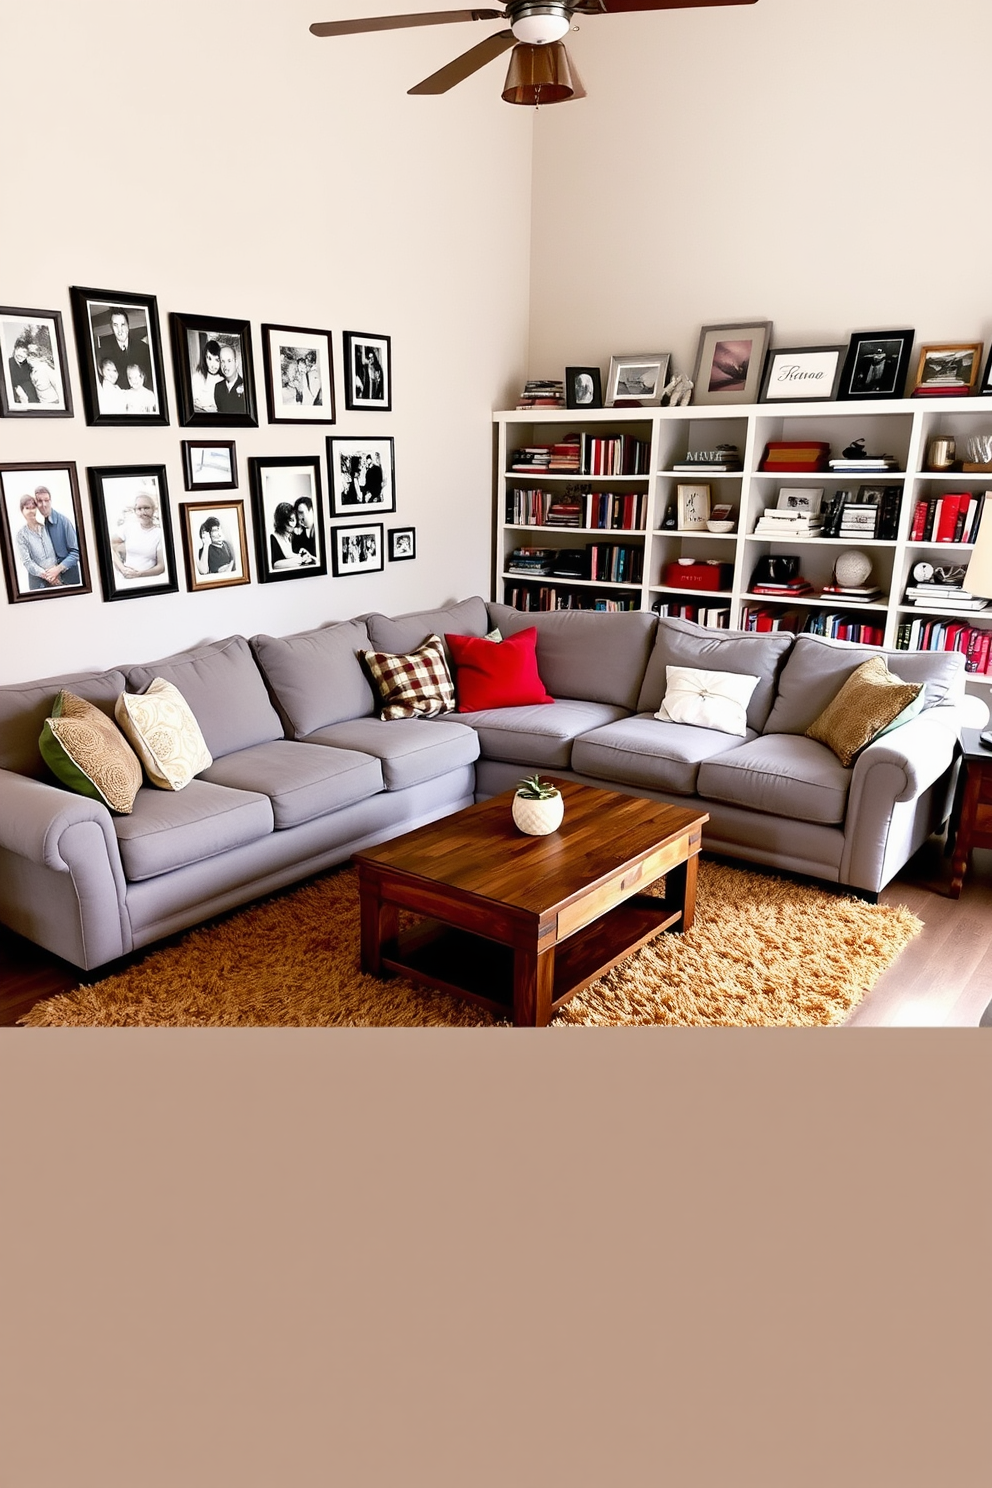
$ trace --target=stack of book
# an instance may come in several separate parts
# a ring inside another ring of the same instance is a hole
[[[557,474],[568,474],[579,473],[581,468],[580,461],[580,441],[578,435],[569,435],[565,439],[550,446],[549,472]]]
[[[533,379],[526,382],[517,404],[517,409],[565,407],[564,383],[560,380],[552,379]]]
[[[673,463],[672,468],[673,472],[682,473],[733,472],[743,469],[738,447],[733,445],[721,445],[712,450],[689,451],[684,459]]]
[[[536,576],[546,576],[550,574],[554,555],[551,549],[526,547],[519,547],[513,550],[507,565],[508,572]]]
[[[756,595],[787,599],[809,595],[813,593],[813,586],[801,575],[793,579],[779,583],[765,582],[756,582],[752,583],[750,592]]]
[[[765,507],[754,529],[754,536],[786,541],[802,538],[818,537],[822,534],[823,520],[821,514],[799,509]]]
[[[823,586],[820,596],[829,599],[840,599],[846,602],[861,604],[870,604],[879,601],[883,598],[884,591],[878,585],[854,586],[845,586],[833,582]]]
[[[856,456],[842,456],[830,458],[828,463],[831,471],[838,474],[859,473],[873,473],[899,469],[898,461],[893,456],[886,454],[874,456],[865,454]]]
[[[827,611],[808,615],[802,627],[804,632],[865,645],[882,646],[884,638],[884,627],[859,618]]]
[[[914,509],[910,540],[916,542],[942,542],[975,543],[984,505],[984,493],[974,494],[968,491],[944,493],[919,499]]]
[[[584,515],[585,497],[567,489],[563,494],[552,497],[547,507],[544,519],[545,525],[552,527],[579,528],[586,524],[583,519]]]
[[[829,443],[823,441],[805,440],[801,441],[769,441],[765,449],[760,468],[763,472],[780,473],[810,473],[822,470],[829,455]]]
[[[551,461],[551,445],[538,445],[520,448],[512,452],[510,463],[511,470],[517,472],[536,472],[549,470]]]
[[[987,607],[990,600],[975,595],[964,588],[963,582],[952,579],[944,582],[934,580],[912,583],[906,589],[904,602],[916,608],[931,610],[977,611]],[[960,576],[962,581],[965,573],[961,569]]]

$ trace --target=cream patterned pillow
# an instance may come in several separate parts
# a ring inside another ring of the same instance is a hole
[[[41,756],[59,781],[75,792],[101,801],[111,810],[119,814],[130,814],[142,780],[141,763],[122,733],[100,708],[63,689],[54,700],[50,717],[45,721],[39,741]]]
[[[213,762],[194,715],[179,690],[173,684],[156,677],[143,694],[122,693],[115,707],[115,717],[139,757],[152,784],[163,789],[178,791]]]
[[[703,727],[743,737],[747,734],[746,709],[759,678],[752,675],[668,665],[666,669],[666,691],[655,717],[660,720]]]
[[[908,684],[890,673],[884,657],[876,656],[858,666],[850,675],[830,703],[806,730],[806,735],[830,748],[844,766],[850,766],[861,749],[899,720],[905,723],[919,707],[925,684]]]

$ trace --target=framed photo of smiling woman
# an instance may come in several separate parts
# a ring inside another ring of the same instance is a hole
[[[165,466],[90,467],[88,472],[104,598],[110,601],[178,591]]]

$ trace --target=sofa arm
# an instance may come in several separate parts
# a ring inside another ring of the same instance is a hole
[[[933,708],[867,746],[856,760],[851,783],[849,807],[861,805],[866,794],[881,786],[883,780],[895,786],[896,794],[889,796],[889,800],[903,802],[915,799],[944,774],[954,761],[959,737],[957,708]],[[888,792],[893,787],[887,783],[883,788]]]
[[[75,964],[89,968],[116,958],[133,948],[126,905],[126,883],[110,812],[102,803],[6,770],[0,770],[0,919],[11,928]]]

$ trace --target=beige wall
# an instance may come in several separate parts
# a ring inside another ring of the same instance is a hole
[[[612,352],[672,350],[678,368],[693,372],[700,325],[755,317],[772,320],[777,345],[844,344],[853,330],[913,326],[921,340],[992,340],[992,296],[988,271],[992,225],[992,199],[985,187],[988,171],[987,79],[992,46],[992,4],[978,0],[760,0],[751,7],[587,18],[567,42],[590,98],[542,111],[535,136],[531,375],[549,375],[566,364],[608,364]]]
[[[0,597],[0,682],[154,656],[230,632],[289,631],[374,608],[395,612],[489,588],[492,409],[514,395],[524,370],[528,306],[531,113],[504,106],[487,76],[448,98],[407,98],[405,90],[468,45],[465,26],[332,41],[310,37],[308,23],[337,13],[317,0],[170,1],[168,6],[129,5],[116,0],[55,0],[44,5],[0,0],[0,43],[5,83],[0,304],[63,311],[77,415],[73,420],[0,420],[0,460],[68,459],[77,461],[92,561],[96,558],[85,471],[91,464],[166,463],[174,520],[184,493],[179,443],[189,432],[178,425],[168,349],[171,424],[164,428],[89,428],[83,417],[67,290],[71,284],[156,294],[164,332],[169,310],[250,319],[259,367],[261,322],[331,328],[335,338],[338,434],[390,433],[396,440],[398,510],[385,524],[417,527],[419,561],[390,565],[378,576],[309,579],[202,594],[180,594],[105,603],[96,578],[92,595],[13,605]],[[348,415],[343,406],[340,357],[342,328],[392,335],[394,413]],[[261,427],[234,433],[248,511],[247,456],[324,452],[325,427],[267,426],[260,386]]]

